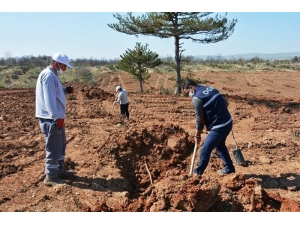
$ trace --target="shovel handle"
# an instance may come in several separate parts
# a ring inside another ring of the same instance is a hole
[[[192,175],[194,166],[194,162],[197,150],[197,143],[195,143],[194,151],[192,156],[190,170],[189,175]]]
[[[234,130],[231,130],[232,134],[236,147],[237,150],[238,148],[237,143],[234,136],[233,131]]]

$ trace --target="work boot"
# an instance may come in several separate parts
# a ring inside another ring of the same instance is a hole
[[[58,178],[67,179],[73,179],[74,177],[74,171],[69,170],[67,171],[63,171],[65,172],[58,173]]]
[[[223,169],[217,171],[219,175],[223,176],[233,173],[235,173],[235,171],[226,171]]]
[[[48,186],[53,186],[66,183],[67,182],[63,179],[57,178],[50,178],[46,176],[44,180],[44,184]]]

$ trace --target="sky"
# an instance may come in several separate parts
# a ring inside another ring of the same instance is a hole
[[[45,55],[50,56],[57,52],[63,52],[71,59],[83,58],[88,59],[117,59],[128,49],[134,49],[137,41],[143,45],[148,44],[148,49],[156,53],[161,57],[174,56],[174,38],[162,39],[157,37],[139,35],[139,37],[118,32],[106,25],[119,22],[112,14],[119,13],[134,12],[134,15],[140,15],[146,12],[181,11],[207,11],[217,13],[223,17],[226,11],[228,20],[236,19],[238,20],[233,33],[228,39],[220,42],[209,44],[196,43],[189,40],[182,40],[183,55],[188,56],[206,55],[213,56],[224,56],[237,54],[258,53],[273,53],[300,52],[300,7],[291,0],[286,0],[284,6],[273,3],[262,4],[263,1],[252,0],[250,5],[241,5],[240,1],[215,1],[210,5],[205,5],[200,1],[184,0],[186,4],[175,7],[167,3],[163,1],[151,0],[153,6],[141,6],[141,1],[126,0],[126,6],[122,0],[117,1],[111,0],[104,6],[95,5],[95,0],[84,0],[79,4],[59,1],[55,0],[48,2],[49,6],[41,5],[40,1],[12,1],[0,9],[0,58]]]

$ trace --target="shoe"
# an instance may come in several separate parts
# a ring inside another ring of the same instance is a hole
[[[53,186],[66,183],[67,182],[63,179],[57,178],[50,178],[46,176],[44,180],[44,184],[48,186]]]
[[[70,179],[74,178],[74,172],[69,170],[67,171],[65,171],[61,173],[58,173],[58,178],[66,179]]]
[[[217,173],[223,176],[226,175],[233,173],[235,173],[235,171],[229,171],[229,172],[224,170],[224,169],[216,171],[219,172]]]

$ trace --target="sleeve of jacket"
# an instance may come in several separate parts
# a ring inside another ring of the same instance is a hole
[[[201,99],[197,98],[198,97],[193,97],[192,102],[195,112],[196,120],[196,129],[199,130],[203,130],[204,126],[205,122],[204,124],[204,112],[202,103]]]
[[[52,118],[55,120],[59,118],[60,118],[59,113],[57,109],[56,102],[56,87],[54,78],[50,75],[46,76],[42,79],[43,85],[44,100],[46,109],[51,117]]]

